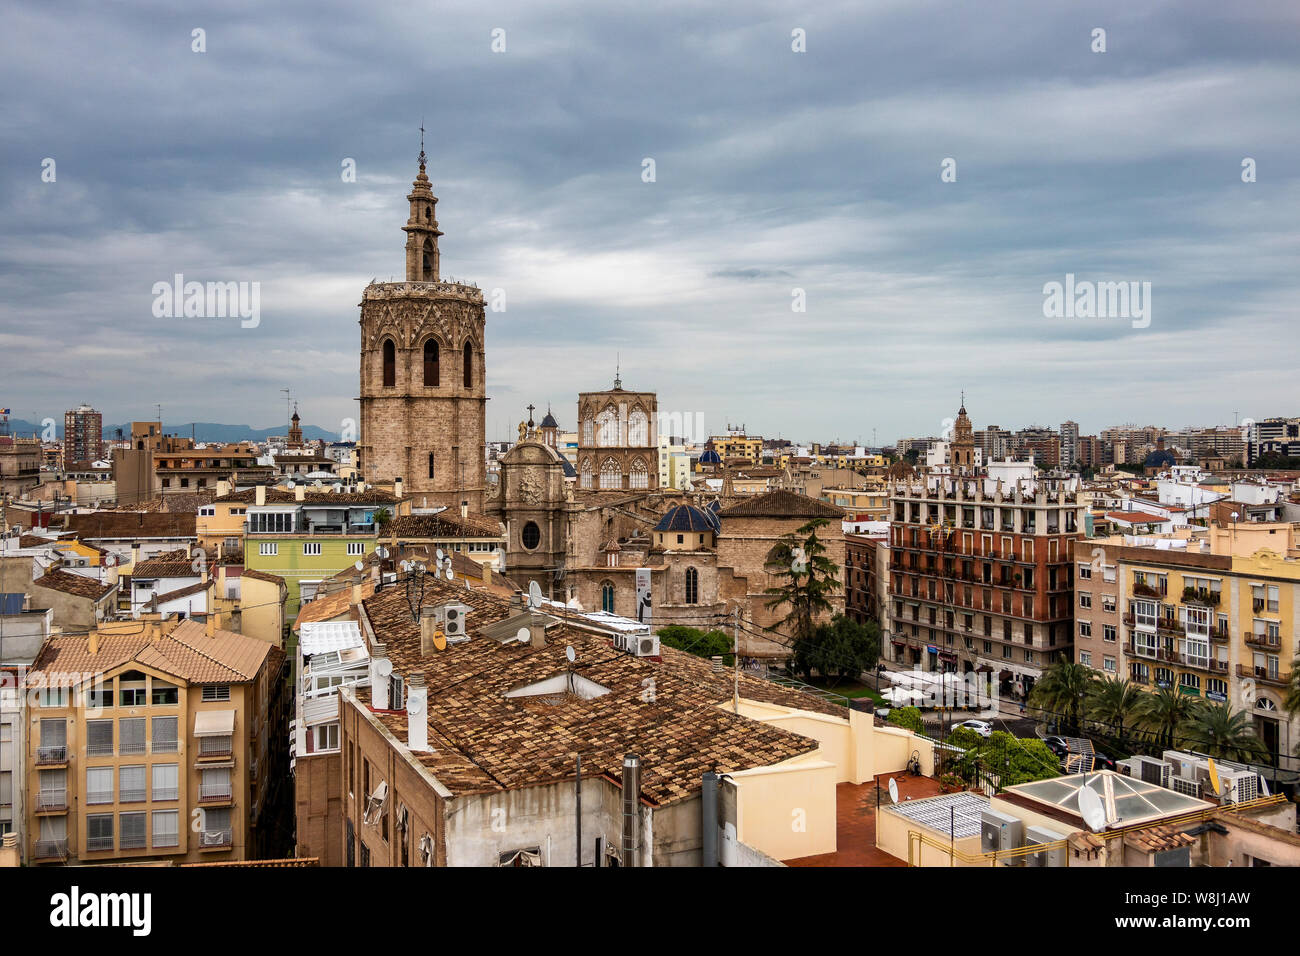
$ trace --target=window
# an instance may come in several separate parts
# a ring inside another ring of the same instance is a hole
[[[1156,657],[1156,636],[1154,633],[1139,631],[1135,631],[1133,636],[1134,644],[1134,653],[1139,656],[1143,657],[1152,658]]]
[[[109,767],[96,767],[86,769],[86,803],[91,804],[109,804],[113,802],[113,769]]]
[[[152,845],[156,848],[162,848],[175,847],[179,845],[179,813],[175,810],[165,810],[163,811],[153,811],[152,816],[153,832]]]
[[[593,476],[592,463],[589,458],[584,458],[581,464],[581,487],[585,489],[591,489],[593,486]]]
[[[319,556],[322,552],[322,544],[319,542],[303,542],[303,556]]]
[[[1112,656],[1105,656],[1103,659],[1103,670],[1110,675],[1115,675],[1117,667],[1116,658]]]
[[[1134,614],[1134,622],[1137,627],[1147,628],[1154,630],[1157,625],[1157,603],[1149,601],[1134,601],[1132,605]]]
[[[1091,638],[1091,624],[1087,621],[1079,621],[1079,636],[1082,638]]]
[[[597,437],[597,446],[602,447],[615,447],[619,445],[619,430],[617,416],[612,408],[607,408],[596,417]]]
[[[178,764],[155,764],[152,768],[152,801],[168,801],[178,799],[179,790],[178,783]]]
[[[261,542],[259,545],[259,556],[278,556],[278,543],[274,542]]]
[[[464,346],[463,359],[463,387],[469,389],[473,387],[473,377],[474,371],[472,342],[466,341]]]
[[[119,721],[119,755],[142,754],[146,752],[145,730],[146,718],[125,718]]]
[[[220,684],[204,686],[202,692],[202,702],[217,702],[230,700],[230,685]]]
[[[619,463],[614,458],[608,458],[601,464],[600,483],[600,489],[622,489],[622,475]]]
[[[205,810],[203,821],[203,828],[200,835],[200,846],[229,846],[232,842],[231,813],[229,808],[214,808]]]
[[[645,463],[640,457],[633,460],[631,467],[629,484],[631,489],[648,489],[649,485],[649,474]]]
[[[1092,608],[1091,594],[1088,592],[1081,592],[1079,594],[1079,606],[1082,608]]]
[[[314,729],[314,752],[339,750],[339,725],[336,723],[317,725]]]
[[[178,717],[155,717],[152,721],[152,750],[153,754],[174,753],[178,751]],[[111,751],[111,738],[110,740],[110,753]]]
[[[1117,638],[1117,631],[1115,625],[1105,624],[1103,627],[1103,639],[1108,642],[1114,643]]]
[[[435,387],[440,385],[439,350],[437,342],[431,339],[425,343],[423,353],[423,384],[427,387]]]
[[[382,348],[382,381],[384,387],[394,387],[396,375],[395,370],[395,343],[390,339],[385,339]]]
[[[1226,681],[1218,678],[1208,678],[1206,684],[1206,696],[1215,700],[1222,701],[1226,701],[1228,693],[1228,686]]]
[[[132,812],[119,814],[120,838],[120,849],[127,849],[144,848],[146,844],[146,814],[142,812]]]
[[[1078,571],[1077,576],[1079,580],[1087,580],[1091,578],[1091,568],[1089,564],[1080,562],[1078,565]]]
[[[434,452],[428,452],[427,461],[427,477],[431,479],[435,478],[435,457]]]
[[[535,522],[529,521],[524,526],[521,532],[521,541],[525,549],[530,550],[536,549],[540,543],[540,530],[538,526]]]
[[[1090,651],[1080,651],[1079,656],[1079,661],[1082,666],[1092,666],[1092,656]]]
[[[179,688],[175,685],[154,678],[152,682],[151,691],[151,703],[155,706],[170,706],[178,704],[179,694]]]
[[[199,800],[225,800],[232,797],[231,770],[227,767],[202,770],[200,775]]]
[[[347,545],[347,556],[359,556],[364,555],[364,542],[349,542]]]
[[[699,577],[697,569],[693,567],[688,567],[685,572],[685,603],[691,605],[699,603]]]
[[[589,448],[593,443],[594,427],[594,423],[592,419],[588,418],[582,422],[582,445]]]
[[[145,765],[132,765],[119,767],[119,802],[126,803],[143,802],[146,798],[145,774],[146,770]]]
[[[98,679],[95,684],[87,691],[87,706],[92,709],[99,710],[113,707],[113,692],[111,681],[107,684],[100,683]]]
[[[113,721],[109,719],[87,720],[87,756],[110,756],[114,753],[113,734]]]
[[[648,418],[644,412],[637,410],[630,415],[628,421],[628,439],[627,444],[631,447],[643,447],[648,445]]]
[[[87,816],[87,850],[91,852],[98,852],[114,849],[114,819],[112,813],[106,814],[92,814]]]

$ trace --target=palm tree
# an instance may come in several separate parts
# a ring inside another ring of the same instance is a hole
[[[1300,716],[1300,657],[1296,657],[1292,665],[1291,678],[1283,704],[1284,709],[1288,711],[1292,716]],[[1300,743],[1295,747],[1295,753],[1300,757]]]
[[[1125,678],[1107,676],[1092,685],[1087,703],[1087,712],[1090,717],[1102,723],[1116,726],[1118,740],[1123,743],[1126,724],[1131,724],[1142,703],[1145,692]]]
[[[1224,759],[1248,762],[1266,757],[1267,753],[1262,742],[1257,736],[1253,727],[1251,714],[1245,710],[1232,711],[1228,706],[1215,704],[1198,707],[1184,729],[1184,739],[1193,744],[1199,750]]]
[[[1081,727],[1079,718],[1080,708],[1093,685],[1097,680],[1097,672],[1090,667],[1061,658],[1052,664],[1035,684],[1030,695],[1030,701],[1033,706],[1058,714],[1065,714],[1076,729]]]
[[[1179,731],[1193,718],[1198,705],[1197,699],[1183,694],[1171,687],[1161,687],[1154,693],[1146,694],[1136,715],[1139,726],[1151,731],[1155,734],[1158,742],[1173,747],[1179,735]]]

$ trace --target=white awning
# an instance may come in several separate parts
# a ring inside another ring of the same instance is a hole
[[[194,736],[228,736],[233,734],[235,719],[235,710],[210,710],[197,712],[195,717]]]

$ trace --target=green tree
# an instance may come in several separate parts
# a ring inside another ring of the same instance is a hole
[[[809,676],[815,671],[822,676],[856,679],[865,671],[874,670],[879,657],[880,643],[880,630],[878,622],[870,621],[864,625],[837,613],[830,622],[817,625],[809,638],[795,639],[791,664],[793,671]]]
[[[386,508],[381,508],[373,514],[373,519],[377,526],[382,529],[392,520],[391,512]]]
[[[663,644],[706,659],[721,655],[729,666],[733,663],[733,638],[721,630],[714,629],[708,631],[681,625],[670,625],[661,628],[656,632]]]
[[[891,709],[887,718],[888,723],[919,733],[922,728],[921,710],[913,706],[905,707]]]
[[[994,731],[984,747],[977,753],[980,768],[999,777],[998,790],[1019,784],[1061,776],[1060,761],[1042,741],[1035,738],[1019,739],[1004,731]]]
[[[1171,687],[1158,688],[1155,693],[1145,694],[1136,715],[1138,726],[1154,733],[1158,742],[1171,747],[1181,735],[1182,728],[1191,720],[1197,707],[1197,701]]]
[[[1245,710],[1232,711],[1229,707],[1219,704],[1198,706],[1183,727],[1183,739],[1191,743],[1195,749],[1229,760],[1249,762],[1265,758],[1267,754],[1264,744],[1257,736],[1253,727],[1251,714]]]
[[[790,609],[780,623],[787,626],[796,641],[813,636],[816,619],[832,610],[831,597],[840,589],[839,566],[826,556],[826,547],[818,537],[817,531],[830,523],[826,518],[814,518],[793,533],[785,535],[769,556],[766,567],[770,573],[785,579],[785,583],[767,589],[767,610],[774,610],[785,605]]]
[[[1293,661],[1291,677],[1283,704],[1284,708],[1293,716],[1300,714],[1300,656]]]
[[[1098,679],[1097,673],[1090,667],[1061,658],[1051,665],[1033,687],[1028,701],[1031,705],[1058,715],[1065,715],[1070,725],[1081,731],[1080,713],[1086,697]]]
[[[1127,679],[1107,676],[1091,685],[1087,695],[1087,718],[1116,727],[1116,737],[1123,743],[1126,728],[1132,726],[1145,693]]]

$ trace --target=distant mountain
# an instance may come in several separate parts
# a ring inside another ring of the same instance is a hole
[[[242,441],[264,441],[272,435],[283,436],[287,434],[287,424],[261,429],[244,424],[236,425],[205,422],[201,423],[165,424],[164,433],[187,437],[193,436],[198,442],[215,442],[232,443]],[[11,435],[28,436],[41,431],[41,426],[22,419],[10,418],[9,429]],[[304,425],[302,427],[304,440],[322,439],[328,441],[338,441],[338,434],[313,425]],[[130,437],[130,422],[122,425],[105,425],[102,436],[108,440],[116,440],[117,429],[121,428],[124,437]],[[61,441],[63,434],[62,417],[56,421],[55,437]]]

